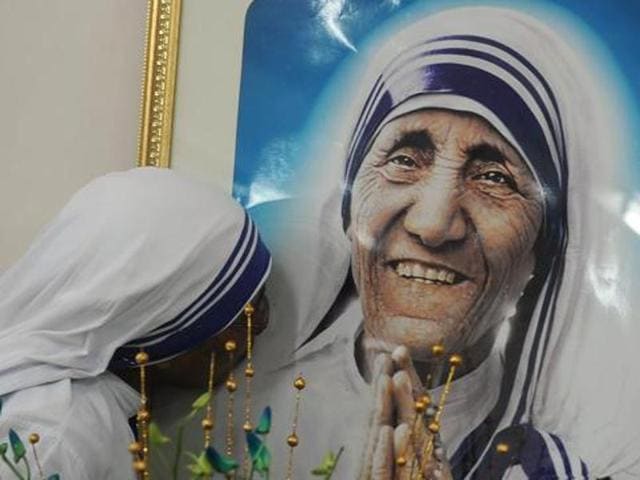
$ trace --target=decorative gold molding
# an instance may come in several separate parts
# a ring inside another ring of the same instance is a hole
[[[143,166],[151,166],[170,167],[170,160],[176,81],[180,26],[181,4],[182,0],[148,0],[147,28],[142,95],[141,115],[138,148],[138,165]]]

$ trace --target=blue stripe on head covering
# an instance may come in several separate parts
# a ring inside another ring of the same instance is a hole
[[[151,332],[149,335],[131,342],[131,346],[144,347],[157,343],[179,330],[188,326],[200,316],[212,304],[216,303],[234,279],[246,266],[259,238],[257,229],[246,214],[245,222],[240,236],[231,254],[222,268],[208,288],[177,317]]]
[[[269,273],[271,265],[271,255],[261,239],[253,222],[246,216],[245,223],[235,247],[225,264],[204,292],[175,318],[164,324],[149,335],[120,348],[116,352],[109,366],[116,368],[136,366],[134,358],[142,345],[149,355],[152,362],[170,358],[192,349],[204,341],[222,331],[240,314],[247,303],[263,284]]]

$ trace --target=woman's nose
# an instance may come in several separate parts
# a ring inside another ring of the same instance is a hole
[[[432,178],[418,184],[414,185],[415,189],[413,200],[407,211],[404,221],[404,228],[413,236],[418,237],[421,243],[430,247],[438,247],[450,241],[458,241],[463,239],[467,232],[467,222],[460,204],[460,192],[454,181],[447,181],[442,179]]]

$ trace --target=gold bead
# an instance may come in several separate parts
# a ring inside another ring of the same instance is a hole
[[[251,423],[248,421],[246,421],[243,425],[243,430],[246,432],[251,432],[253,428],[252,427]]]
[[[244,314],[248,316],[253,314],[255,310],[251,303],[248,303],[244,308]]]
[[[439,432],[440,428],[439,424],[436,422],[431,422],[428,426],[429,431],[433,434],[437,434]]]
[[[291,448],[298,446],[299,442],[299,440],[296,434],[291,434],[287,439],[287,443]]]
[[[500,442],[502,443],[498,443],[496,447],[496,452],[500,454],[505,454],[509,452],[510,448],[508,444],[504,443]]]
[[[425,407],[431,404],[431,398],[428,394],[424,394],[419,397],[419,401],[423,403],[425,406]]]
[[[228,352],[232,352],[236,350],[237,346],[236,342],[233,340],[228,340],[225,344],[225,350]]]
[[[443,345],[439,343],[434,345],[431,347],[432,355],[437,356],[439,356],[443,354],[444,352],[444,345]]]
[[[133,467],[134,471],[139,472],[145,472],[146,470],[146,464],[145,462],[141,460],[138,460],[133,462]]]
[[[135,441],[131,443],[130,443],[128,448],[129,452],[133,454],[137,454],[141,452],[142,450],[142,444],[139,442]]]
[[[404,467],[407,463],[407,461],[405,457],[403,456],[398,456],[396,460],[396,465],[398,465],[400,467]]]
[[[213,421],[210,419],[206,418],[204,419],[203,419],[201,423],[202,427],[205,431],[209,431],[213,429]]]
[[[426,409],[426,405],[421,401],[419,400],[415,402],[415,409],[417,413],[423,413]]]
[[[453,354],[449,359],[449,363],[453,366],[457,367],[461,365],[462,363],[462,357],[458,354]]]
[[[253,377],[255,373],[255,371],[253,367],[249,366],[247,366],[244,372],[246,377]]]
[[[38,443],[40,441],[40,437],[39,434],[35,433],[31,433],[28,439],[30,444],[34,445]]]
[[[237,385],[235,381],[231,379],[228,379],[225,385],[228,392],[232,392],[236,391],[237,387]]]
[[[146,422],[150,420],[151,416],[149,411],[147,410],[140,410],[137,414],[137,420],[140,421]]]
[[[305,388],[306,387],[306,383],[305,379],[301,376],[300,376],[296,378],[294,382],[294,387],[299,390],[301,390]]]
[[[145,365],[148,363],[149,359],[149,355],[145,352],[140,351],[142,352],[138,352],[135,356],[135,360],[136,364],[141,365]]]

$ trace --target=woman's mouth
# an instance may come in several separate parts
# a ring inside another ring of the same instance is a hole
[[[452,285],[460,283],[466,279],[464,275],[443,266],[439,265],[426,264],[418,261],[406,260],[392,262],[391,266],[395,273],[402,278],[426,284],[447,285]]]

